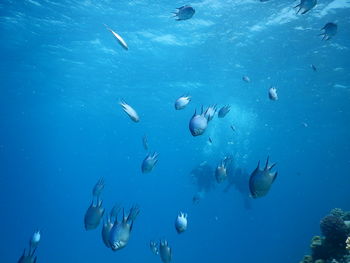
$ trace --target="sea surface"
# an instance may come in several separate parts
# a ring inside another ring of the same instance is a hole
[[[172,262],[230,263],[237,262],[296,263],[308,252],[312,236],[320,233],[319,220],[335,207],[349,210],[350,154],[350,2],[346,0],[320,0],[312,10],[302,15],[293,8],[300,1],[210,0],[188,2],[174,1],[118,0],[0,0],[0,263],[17,262],[35,231],[40,230],[41,240],[36,251],[37,263],[161,262],[160,258],[152,253],[148,245],[151,240],[167,240],[172,250]],[[192,201],[200,186],[191,172],[205,162],[214,170],[225,156],[232,156],[235,167],[252,173],[260,159],[262,168],[268,156],[279,174],[266,196],[249,200],[249,208],[243,203],[246,196],[233,186],[226,192],[227,182],[217,183],[213,174],[213,188],[202,194],[200,200]],[[106,182],[101,196],[106,215],[115,203],[128,211],[132,205],[138,205],[141,211],[134,223],[128,246],[114,253],[104,245],[101,238],[101,225],[95,230],[85,231],[84,216],[92,201],[92,189],[101,176]],[[223,118],[214,117],[203,135],[194,137],[189,130],[189,122],[194,112],[215,104],[219,107],[230,105],[232,110]],[[192,18],[177,22],[171,13],[185,4],[191,5],[196,11]],[[150,173],[141,173],[141,164],[146,154],[158,152],[158,162]],[[188,229],[180,235],[175,231],[174,222],[180,210],[188,214]],[[321,29],[328,21],[338,24],[337,34],[329,40],[322,40]],[[123,111],[119,104],[123,99],[139,113],[140,121],[136,124]],[[191,95],[191,101],[184,110],[175,110],[174,103],[182,95]],[[128,50],[124,49],[104,24],[120,35],[128,45]],[[269,100],[268,91],[272,85],[278,90],[278,100]],[[145,150],[142,144],[145,135],[150,149]],[[243,81],[242,76],[249,76],[250,82]]]

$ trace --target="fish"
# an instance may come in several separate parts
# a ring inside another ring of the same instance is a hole
[[[144,149],[147,150],[148,150],[149,146],[148,148],[148,140],[146,135],[144,135],[142,139]]]
[[[172,250],[169,245],[167,241],[166,240],[162,241],[161,239],[159,247],[159,252],[161,259],[163,263],[169,263],[171,261],[172,257]]]
[[[312,64],[309,66],[313,69],[312,70],[316,72],[317,70],[316,66],[313,64]]]
[[[129,105],[124,101],[123,100],[119,102],[119,104],[123,109],[125,113],[129,116],[131,120],[135,122],[139,122],[140,119],[136,111]]]
[[[300,3],[293,8],[298,8],[297,13],[298,15],[301,10],[301,14],[306,14],[308,12],[317,5],[317,0],[300,0]]]
[[[249,77],[247,76],[243,76],[242,79],[244,81],[247,83],[250,83],[251,81]]]
[[[105,209],[102,206],[103,201],[98,199],[96,204],[95,205],[93,200],[92,202],[85,214],[84,221],[85,229],[87,230],[91,230],[97,228],[104,214]]]
[[[123,210],[122,221],[118,223],[117,216],[116,218],[112,228],[111,228],[109,236],[109,243],[112,250],[115,251],[119,250],[123,248],[128,244],[133,226],[135,220],[138,215],[140,210],[139,210],[138,206],[133,206],[130,210],[128,215],[126,216],[124,213],[124,208]]]
[[[93,196],[98,197],[100,196],[103,190],[105,185],[104,183],[104,179],[102,176],[97,182],[94,187],[92,192],[93,194]]]
[[[230,128],[234,131],[232,132],[236,132],[236,130],[235,126],[231,125]]]
[[[274,101],[278,100],[277,89],[275,87],[271,87],[268,92],[269,99]]]
[[[117,40],[120,45],[126,50],[128,50],[128,47],[125,41],[120,35],[115,32],[105,24],[104,25],[107,29],[108,30],[110,31]]]
[[[156,152],[152,153],[154,154],[148,154],[145,158],[142,163],[141,168],[142,173],[147,173],[151,172],[156,164],[157,164],[158,160],[158,155],[160,155]]]
[[[187,214],[180,212],[177,217],[175,221],[175,227],[178,234],[183,233],[185,230],[186,232],[188,222],[187,219]]]
[[[337,30],[338,28],[337,24],[330,22],[326,24],[321,30],[324,30],[324,32],[319,35],[324,37],[321,39],[323,40],[329,40],[337,34]]]
[[[175,16],[177,21],[183,20],[187,20],[191,18],[195,13],[195,9],[193,7],[186,5],[185,6],[179,7],[176,12],[173,12],[174,16],[174,18]]]
[[[187,95],[188,96],[182,96],[176,100],[175,105],[175,109],[178,110],[184,109],[189,103],[191,101],[191,97]]]
[[[223,106],[222,109],[221,107],[218,113],[218,117],[220,118],[224,118],[230,111],[230,107],[229,105],[225,105],[227,106]]]
[[[196,114],[196,110],[194,113],[189,123],[189,129],[192,135],[193,136],[197,136],[202,135],[205,131],[207,127],[208,123],[208,118],[207,120],[206,113],[208,111],[203,112],[203,106],[202,109],[201,114]]]
[[[153,241],[150,241],[150,248],[153,254],[155,255],[159,255],[159,251],[157,242]]]
[[[211,138],[209,136],[208,141],[211,145],[213,143]]]
[[[255,170],[251,173],[249,181],[249,188],[251,195],[253,198],[257,198],[262,197],[267,195],[272,185],[276,179],[278,173],[276,172],[271,172],[271,170],[275,167],[276,163],[275,163],[270,166],[269,165],[269,157],[267,157],[267,160],[265,166],[263,170],[260,169],[260,160]]]

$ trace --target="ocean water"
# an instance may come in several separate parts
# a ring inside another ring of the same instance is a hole
[[[0,0],[0,7],[0,189],[0,262],[17,262],[34,231],[41,230],[41,240],[36,252],[39,262],[129,262],[161,262],[159,257],[151,253],[149,246],[150,240],[167,239],[172,249],[172,262],[272,262],[295,263],[308,253],[311,237],[320,233],[319,220],[336,206],[349,211],[350,83],[350,4],[348,0],[319,0],[316,7],[304,15],[297,14],[293,8],[298,2],[271,0],[263,3],[256,0],[206,0],[187,3],[179,1],[45,0]],[[251,209],[245,207],[241,193],[233,187],[225,193],[226,182],[216,185],[196,204],[192,200],[199,187],[191,177],[191,171],[205,161],[214,169],[227,154],[233,156],[235,166],[251,173],[260,159],[263,165],[268,155],[277,165],[278,177],[265,197],[250,200]],[[140,207],[140,213],[135,221],[128,246],[115,253],[105,247],[101,239],[101,228],[89,231],[84,230],[84,215],[92,200],[92,188],[101,176],[106,182],[101,197],[107,213],[116,202],[127,210],[135,203]],[[231,105],[231,110],[224,119],[213,118],[203,136],[193,137],[187,126],[195,110],[214,104]],[[175,21],[171,13],[184,4],[191,4],[197,11],[190,20]],[[141,174],[141,164],[147,153],[159,152],[159,162],[150,174]],[[180,211],[188,213],[188,228],[184,234],[177,234],[174,227],[175,218]],[[140,123],[132,122],[117,103],[123,99],[136,109],[140,116]],[[319,30],[328,22],[337,22],[338,32],[331,40],[323,41]],[[179,112],[174,109],[175,100],[186,93],[193,98],[188,106]],[[127,42],[129,50],[124,50],[103,24],[107,24]],[[270,101],[267,92],[271,85],[277,87],[278,101]],[[149,151],[142,148],[143,135],[148,137]],[[246,83],[241,79],[248,75],[252,82]],[[310,64],[316,65],[316,73],[311,69]]]

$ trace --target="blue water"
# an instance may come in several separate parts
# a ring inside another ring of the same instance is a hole
[[[309,250],[309,243],[313,235],[319,234],[319,220],[336,206],[349,210],[350,52],[350,3],[345,0],[320,0],[317,6],[305,15],[296,15],[293,1],[209,0],[186,3],[175,1],[151,1],[1,0],[0,5],[0,187],[0,245],[0,262],[17,262],[34,231],[40,228],[42,238],[37,250],[38,262],[162,262],[149,249],[149,240],[167,239],[173,251],[173,262],[280,262],[289,263],[298,262]],[[241,194],[233,188],[227,193],[223,192],[225,184],[218,185],[196,204],[191,201],[198,188],[190,177],[190,171],[205,160],[214,167],[228,154],[234,156],[235,166],[245,168],[249,173],[270,154],[271,162],[277,162],[278,176],[267,196],[251,201],[252,209],[244,208]],[[108,212],[116,202],[128,209],[134,204],[140,205],[140,214],[135,222],[127,248],[112,253],[101,241],[101,228],[89,232],[84,229],[84,215],[92,199],[91,190],[100,177],[104,177],[106,185],[101,197]],[[188,129],[188,123],[195,110],[212,104],[231,105],[231,112],[223,119],[214,118],[203,136],[192,137]],[[141,163],[147,153],[142,146],[143,135],[147,135],[151,151],[159,152],[159,162],[150,174],[141,174]],[[170,13],[183,4],[191,4],[197,11],[191,20],[175,21]],[[338,34],[329,41],[322,41],[318,34],[326,22],[337,22]],[[185,233],[177,235],[173,223],[180,210],[188,213],[189,226]],[[122,98],[138,111],[141,121],[134,124],[117,104]],[[193,100],[183,111],[174,111],[174,101],[183,94],[190,94]],[[103,24],[104,22],[123,37],[129,46],[129,51],[124,51]],[[277,87],[279,99],[275,102],[268,99],[267,91],[272,84]],[[251,83],[242,82],[242,76],[249,76]],[[310,68],[310,64],[317,66],[317,73]],[[230,124],[236,127],[235,134],[230,128]],[[214,144],[207,144],[209,135]]]

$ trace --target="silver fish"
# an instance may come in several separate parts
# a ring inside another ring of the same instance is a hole
[[[126,50],[128,50],[128,47],[124,39],[118,34],[111,29],[105,24],[104,24],[108,31],[109,30],[117,40],[120,45]]]
[[[189,123],[189,129],[192,135],[193,136],[197,136],[202,135],[205,131],[207,127],[208,123],[208,120],[206,116],[206,112],[207,111],[203,112],[203,106],[202,109],[201,114],[196,114],[196,110],[194,113]]]
[[[189,103],[191,101],[191,97],[189,96],[183,96],[179,98],[178,98],[175,103],[175,109],[178,110],[184,109]]]
[[[136,111],[129,105],[124,101],[123,100],[119,102],[119,104],[123,109],[125,113],[129,116],[131,120],[135,122],[139,122],[140,119]]]
[[[277,89],[275,87],[271,87],[268,92],[269,99],[274,101],[278,100]]]

